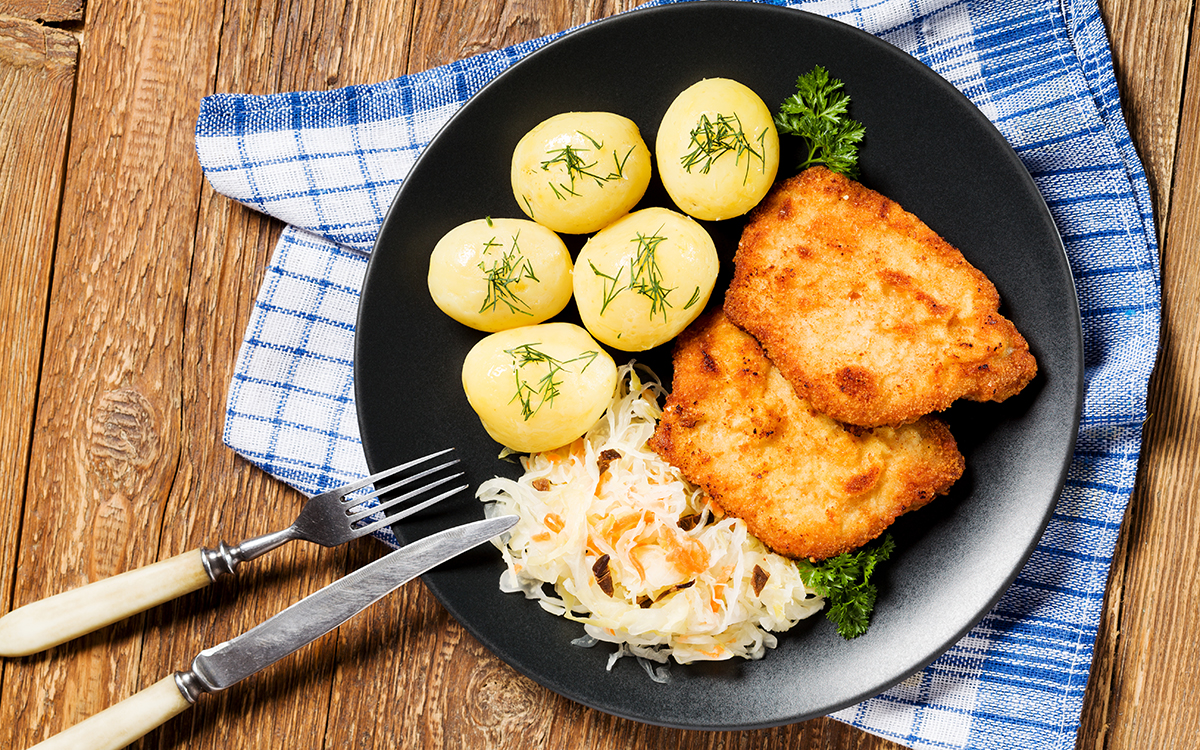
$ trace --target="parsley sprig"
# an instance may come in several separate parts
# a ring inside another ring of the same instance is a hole
[[[869,626],[870,616],[876,602],[877,587],[869,581],[877,565],[887,560],[895,547],[894,539],[888,533],[882,539],[855,552],[849,552],[815,563],[804,560],[797,561],[799,572],[805,584],[827,599],[827,618],[836,625],[839,634],[846,639],[852,639],[866,632]]]
[[[828,70],[816,65],[811,71],[799,77],[796,83],[797,92],[781,104],[774,121],[780,134],[795,135],[804,138],[808,147],[806,158],[798,165],[801,170],[821,163],[832,171],[854,178],[858,177],[858,146],[866,131],[862,124],[850,118],[848,114],[850,97],[842,91],[843,81],[829,77]]]

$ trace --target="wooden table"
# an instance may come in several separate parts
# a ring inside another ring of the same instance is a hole
[[[216,91],[264,93],[371,82],[421,70],[624,10],[635,2],[417,2],[410,0],[134,1],[6,0],[0,3],[0,341],[0,447],[0,611],[218,539],[236,540],[288,522],[303,498],[234,455],[220,440],[226,390],[241,335],[280,224],[213,193],[197,168],[192,133],[201,97]],[[1194,508],[1200,486],[1197,384],[1200,380],[1200,85],[1189,61],[1194,4],[1183,0],[1102,0],[1127,117],[1153,189],[1164,270],[1164,346],[1152,393],[1141,472],[1114,562],[1078,746],[1082,748],[1194,747],[1200,736],[1200,582],[1200,526]],[[770,730],[722,734],[667,730],[616,719],[559,698],[498,661],[455,623],[417,581],[334,633],[245,684],[202,703],[143,740],[140,746],[205,748],[590,747],[878,748],[893,745],[832,720],[820,719]],[[56,732],[188,663],[197,650],[225,640],[385,551],[369,541],[330,551],[294,544],[247,568],[238,577],[44,654],[1,662],[0,744],[19,749]]]

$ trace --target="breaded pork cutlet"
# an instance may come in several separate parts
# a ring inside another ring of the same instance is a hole
[[[815,167],[777,185],[748,218],[735,257],[735,274],[723,305],[731,321],[756,337],[796,391],[834,419],[859,426],[901,424],[949,407],[956,400],[1001,401],[1019,392],[1035,375],[1038,367],[1023,336],[998,312],[999,296],[990,280],[920,220],[889,199],[823,167]]]
[[[696,320],[678,339],[675,350],[673,387],[649,446],[693,482],[703,488],[723,510],[746,521],[749,531],[774,550],[789,557],[823,559],[860,547],[881,534],[900,514],[919,508],[947,491],[963,472],[964,461],[948,428],[937,418],[925,418],[906,426],[865,429],[846,426],[818,412],[796,392],[765,355],[755,339],[732,324],[719,309]]]

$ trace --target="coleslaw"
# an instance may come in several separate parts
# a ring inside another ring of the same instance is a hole
[[[602,641],[618,644],[608,666],[626,654],[656,663],[760,658],[778,643],[774,634],[821,610],[825,600],[805,585],[794,562],[769,550],[748,531],[742,520],[724,514],[715,503],[646,445],[661,413],[662,385],[649,369],[633,363],[621,366],[613,401],[603,417],[582,437],[565,447],[519,457],[525,473],[518,479],[495,478],[482,484],[476,496],[487,504],[487,516],[516,513],[521,521],[496,543],[507,565],[499,583],[506,593],[521,592],[549,612],[583,624],[587,636],[576,641],[580,646]],[[653,678],[665,680],[665,673],[642,661]]]

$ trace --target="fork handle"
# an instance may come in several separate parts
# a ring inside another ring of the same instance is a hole
[[[127,746],[192,705],[183,695],[173,675],[167,677],[95,715],[34,746],[31,750],[115,750]]]
[[[21,656],[35,653],[96,630],[157,605],[204,587],[213,580],[205,564],[204,550],[196,549],[159,562],[70,590],[16,609],[0,618],[0,656]]]

